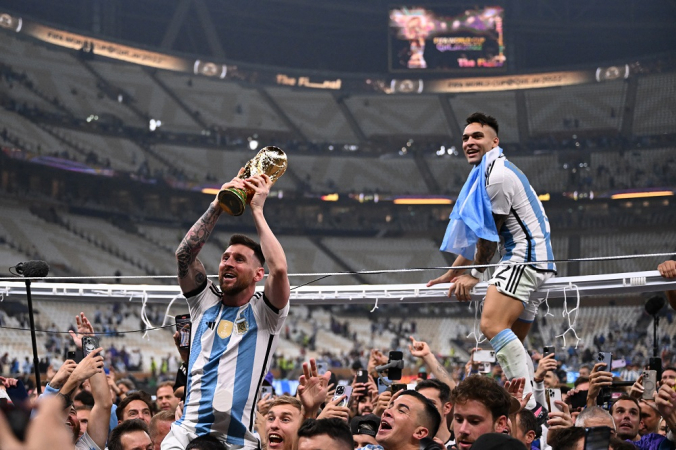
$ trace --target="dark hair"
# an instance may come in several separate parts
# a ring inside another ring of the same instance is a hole
[[[497,420],[500,416],[508,416],[511,405],[511,398],[508,392],[504,388],[500,386],[492,379],[478,375],[473,375],[460,382],[452,392],[450,400],[454,405],[458,403],[465,403],[470,400],[474,400],[479,402],[486,406],[491,412],[493,421]]]
[[[124,421],[123,417],[125,409],[132,401],[136,400],[140,400],[146,403],[152,415],[154,414],[154,409],[152,400],[150,395],[142,391],[137,391],[127,395],[120,403],[117,408],[116,413],[118,421]]]
[[[213,436],[209,435],[204,435],[198,437],[194,439],[187,445],[186,450],[228,450],[223,443]]]
[[[229,241],[229,246],[236,245],[243,245],[253,250],[254,254],[259,261],[262,267],[265,263],[265,258],[262,251],[260,244],[245,235],[236,234],[232,235]]]
[[[414,390],[418,391],[419,393],[420,389],[426,389],[431,388],[435,389],[439,391],[439,397],[442,403],[447,403],[450,399],[451,389],[446,383],[442,382],[437,379],[427,379],[418,383]]]
[[[661,370],[663,374],[665,371],[671,371],[676,372],[676,366],[669,366]]]
[[[497,120],[493,117],[480,112],[476,112],[469,116],[466,120],[467,125],[474,123],[478,123],[484,126],[490,126],[495,132],[497,136],[499,132],[499,126]]]
[[[518,412],[519,427],[524,435],[530,431],[534,431],[536,439],[540,437],[541,433],[541,427],[538,427],[537,423],[537,419],[534,413],[530,409],[525,408]],[[511,424],[514,426],[517,424]]]
[[[581,384],[589,382],[591,380],[587,377],[581,376],[575,380],[574,385],[575,388],[579,386]]]
[[[108,441],[108,450],[124,450],[121,440],[122,436],[126,434],[138,431],[142,431],[148,433],[148,428],[145,422],[140,419],[134,419],[132,420],[124,421],[114,428],[110,434]]]
[[[399,397],[408,396],[412,396],[422,402],[424,406],[424,408],[421,419],[423,423],[420,424],[428,429],[430,437],[434,437],[437,433],[441,422],[441,417],[436,407],[432,401],[415,390],[406,390],[401,393]]]
[[[340,443],[344,443],[350,450],[354,448],[354,442],[350,428],[344,420],[336,418],[330,418],[328,419],[308,419],[303,422],[298,431],[298,438],[304,437],[308,438],[321,435],[326,435],[335,441],[338,441],[338,446],[331,449],[340,448]]]
[[[92,409],[95,403],[93,396],[90,392],[83,390],[82,390],[74,397],[74,401],[80,401],[86,408],[87,409]]]
[[[552,448],[552,450],[572,450],[576,449],[577,443],[585,437],[585,429],[580,427],[569,427],[551,430],[547,438],[547,442]]]
[[[640,406],[639,401],[635,398],[625,393],[623,393],[620,397],[616,399],[610,409],[611,416],[613,414],[614,408],[618,401],[625,400],[633,402],[637,407],[640,413]]]
[[[609,448],[613,450],[636,450],[637,448],[633,443],[623,440],[615,436],[611,436],[609,443]]]

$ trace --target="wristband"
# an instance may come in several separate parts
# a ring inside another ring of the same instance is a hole
[[[471,268],[470,275],[473,277],[479,280],[481,280],[483,275],[483,273],[479,272],[477,269],[473,268],[472,270]]]

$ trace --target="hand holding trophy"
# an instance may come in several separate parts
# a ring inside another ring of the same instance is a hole
[[[258,175],[266,174],[274,184],[284,173],[287,167],[287,157],[283,150],[274,146],[266,146],[260,150],[256,156],[247,162],[243,171],[237,177],[243,180]],[[219,191],[217,199],[222,210],[233,216],[239,216],[244,212],[246,204],[250,202],[254,192],[247,189],[233,187]]]

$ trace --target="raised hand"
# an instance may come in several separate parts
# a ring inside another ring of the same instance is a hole
[[[321,404],[325,401],[328,390],[328,384],[331,374],[330,370],[320,377],[318,374],[316,360],[311,357],[309,365],[307,362],[303,363],[303,370],[304,374],[299,378],[299,385],[297,390],[299,399],[303,405],[306,412],[312,413],[316,412]]]
[[[427,343],[423,341],[417,341],[413,336],[409,336],[410,341],[411,339],[411,344],[408,345],[409,350],[413,356],[419,358],[423,358],[423,359],[431,353],[431,351]]]
[[[546,372],[556,370],[558,366],[557,362],[555,358],[555,354],[552,353],[546,356],[540,358],[538,366],[534,374],[534,380],[541,383],[544,379]]]
[[[338,406],[340,402],[346,398],[346,395],[341,395],[341,396],[333,400],[326,404],[324,408],[317,418],[318,419],[338,418],[349,422],[350,411],[348,407]]]
[[[570,413],[569,406],[565,403],[556,399],[554,402],[557,407],[561,409],[561,412],[554,411],[549,413],[549,418],[547,422],[548,426],[550,430],[560,428],[566,428],[574,426],[574,422]]]
[[[244,184],[249,192],[253,192],[253,195],[250,200],[250,205],[253,210],[262,209],[271,187],[273,183],[268,175],[264,174],[259,174],[244,180]]]
[[[60,389],[66,382],[73,372],[77,366],[76,362],[72,360],[66,360],[59,369],[49,382],[50,386],[56,389]]]
[[[90,378],[97,373],[103,373],[103,368],[104,362],[103,357],[98,354],[104,349],[100,347],[90,353],[84,358],[82,360],[72,372],[71,377],[79,383]]]
[[[533,393],[528,393],[524,398],[523,393],[525,382],[525,378],[516,378],[510,381],[506,381],[504,386],[508,393],[517,400],[520,404],[520,410],[523,410],[526,406],[529,400]]]
[[[612,372],[602,370],[607,365],[604,363],[596,363],[590,375],[590,380],[587,398],[587,406],[595,406],[598,395],[603,387],[612,385]]]
[[[71,330],[69,332],[75,344],[78,349],[82,349],[82,336],[94,336],[94,330],[92,325],[83,312],[82,312],[76,316],[76,321],[78,330],[77,333]]]

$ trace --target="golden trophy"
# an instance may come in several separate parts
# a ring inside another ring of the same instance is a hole
[[[246,163],[243,173],[237,177],[241,179],[246,179],[256,175],[267,174],[273,183],[277,181],[285,172],[287,167],[287,157],[284,151],[277,147],[273,146],[266,146],[260,150],[256,156]],[[246,203],[249,203],[253,195],[253,191],[236,188],[222,189],[218,194],[218,201],[222,210],[233,216],[239,216],[244,212]]]

